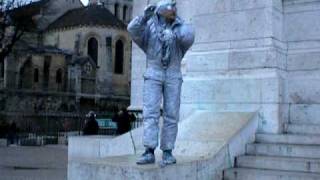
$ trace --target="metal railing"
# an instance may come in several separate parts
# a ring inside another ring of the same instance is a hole
[[[18,122],[18,127],[15,142],[22,145],[35,145],[56,144],[60,143],[65,144],[67,143],[67,136],[75,136],[82,135],[82,131],[84,127],[86,118],[84,113],[54,113],[50,112],[34,113],[19,113],[19,114],[12,112],[0,112],[0,116],[10,116],[10,119],[15,119],[16,122]],[[142,113],[141,111],[128,111],[133,114],[134,114],[136,118],[135,121],[131,122],[131,129],[139,128],[143,124]],[[102,128],[98,131],[100,135],[116,135],[116,130],[112,129]],[[107,112],[97,113],[97,118],[112,118],[112,113]]]

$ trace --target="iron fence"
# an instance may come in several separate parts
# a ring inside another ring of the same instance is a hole
[[[56,144],[67,144],[67,138],[70,136],[78,136],[82,135],[82,131],[84,127],[86,118],[86,113],[54,113],[50,112],[46,113],[17,113],[4,112],[0,113],[1,119],[9,119],[14,120],[17,124],[17,131],[15,139],[15,142],[24,145],[33,145]],[[142,126],[143,121],[141,111],[129,111],[136,117],[135,121],[131,122],[131,130]],[[99,135],[116,135],[116,129],[100,128]],[[107,112],[102,113],[98,113],[96,118],[106,118],[111,119],[114,114]]]

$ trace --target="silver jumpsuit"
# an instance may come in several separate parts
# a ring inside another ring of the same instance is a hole
[[[128,30],[133,40],[145,53],[147,57],[147,67],[144,76],[143,103],[144,130],[143,143],[145,147],[155,149],[158,145],[159,128],[160,108],[163,97],[163,123],[160,146],[161,150],[170,150],[174,149],[178,128],[180,105],[180,98],[182,81],[181,66],[181,61],[188,49],[190,48],[194,41],[194,30],[190,25],[186,25],[179,17],[169,26],[165,26],[160,23],[159,15],[155,15],[146,21],[143,16],[139,16],[133,19],[128,26]]]

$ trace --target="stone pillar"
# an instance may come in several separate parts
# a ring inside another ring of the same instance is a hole
[[[320,16],[320,1],[310,1],[296,0],[298,1],[283,0],[283,13],[285,17],[284,28],[285,41],[287,42],[287,69],[288,73],[285,85],[285,97],[284,95],[285,102],[289,107],[288,111],[290,114],[290,123],[320,124],[319,114],[320,115],[319,107],[320,109],[320,88],[319,84],[320,80],[320,24],[318,20]]]
[[[196,38],[195,43],[190,51],[186,55],[184,60],[186,67],[181,100],[181,119],[185,118],[192,112],[198,109],[202,109],[214,111],[253,112],[259,112],[260,121],[259,128],[259,132],[277,133],[281,132],[286,106],[283,102],[283,90],[286,65],[285,43],[283,41],[283,27],[282,0],[249,0],[245,1],[231,0],[201,0],[197,1],[189,0],[177,0],[178,13],[186,22],[194,25],[196,32]],[[143,80],[142,75],[145,70],[140,67],[145,67],[145,55],[134,44],[133,53],[131,104],[132,107],[141,107],[142,103],[142,94]],[[138,0],[134,2],[134,16],[141,14],[148,1]]]
[[[102,47],[100,48],[99,49],[99,66],[97,70],[97,84],[96,82],[97,88],[97,93],[105,95],[109,95],[112,91],[112,77],[113,73],[112,68],[112,43],[111,45],[112,40],[111,36],[107,35],[100,39],[102,40],[101,41],[99,47]]]
[[[112,83],[113,69],[112,52],[112,36],[107,36],[105,40],[106,46],[106,75],[105,79],[107,86],[105,90],[107,94],[108,93],[112,92]]]

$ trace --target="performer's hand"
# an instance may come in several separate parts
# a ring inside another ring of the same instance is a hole
[[[154,5],[148,5],[144,10],[144,17],[147,21],[149,19],[154,15],[154,10],[155,12],[156,6]]]

